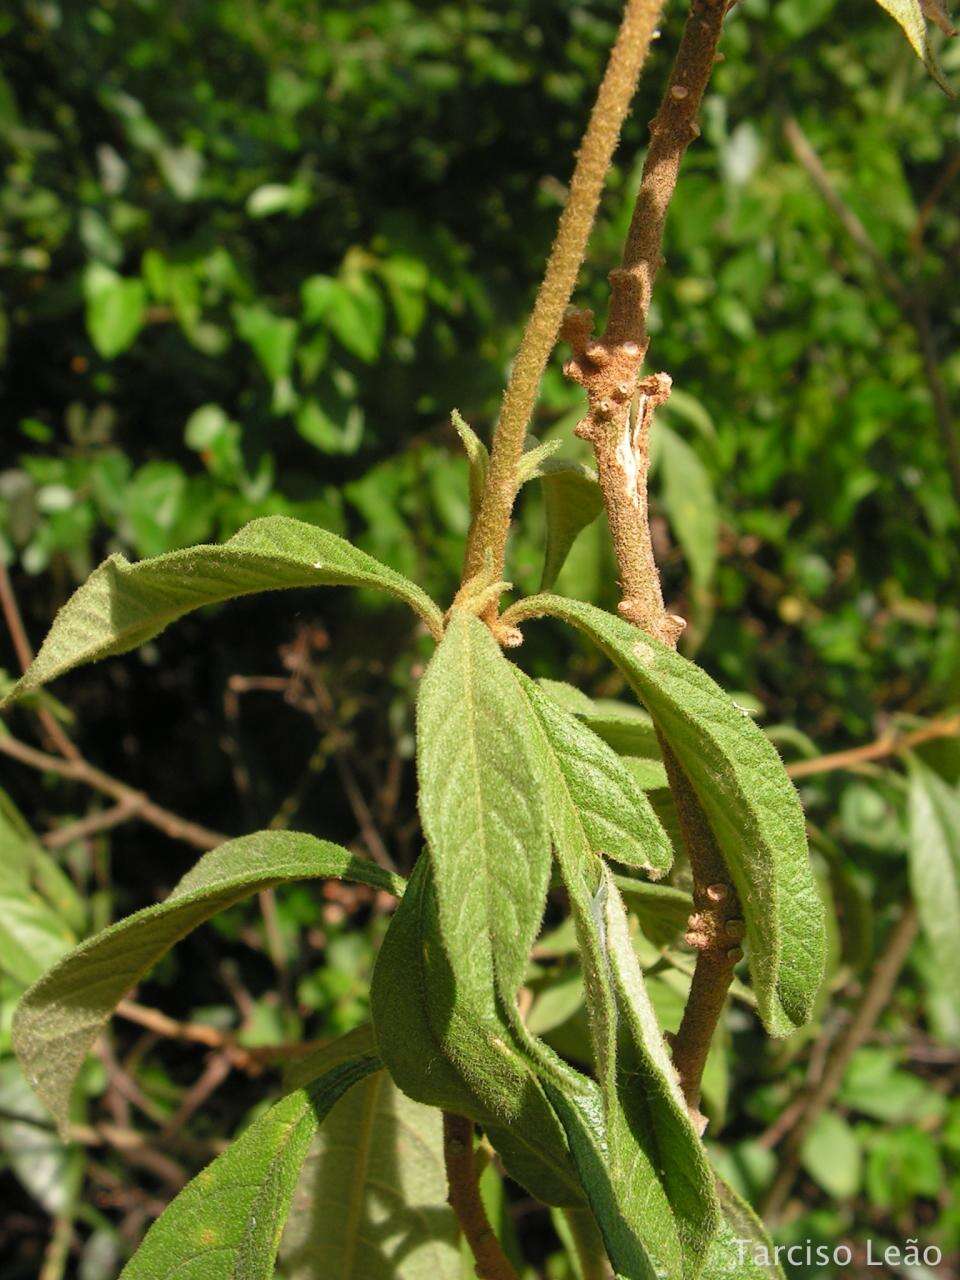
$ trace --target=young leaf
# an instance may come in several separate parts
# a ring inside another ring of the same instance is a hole
[[[558,439],[539,442],[528,436],[525,449],[518,464],[517,473],[518,486],[522,486],[531,480],[543,476],[548,466],[553,465],[549,461],[562,446],[563,441]],[[568,466],[577,464],[564,463],[560,465]]]
[[[238,1140],[181,1191],[148,1232],[136,1254],[121,1274],[121,1280],[162,1280],[175,1274],[222,1280],[268,1280],[273,1275],[277,1247],[300,1171],[317,1128],[335,1103],[352,1087],[381,1066],[376,1056],[368,1055],[337,1065],[308,1088],[289,1094],[253,1123]]]
[[[909,757],[909,821],[910,825],[909,866],[911,888],[922,925],[946,984],[954,991],[960,991],[960,794],[917,757]]]
[[[512,669],[486,625],[464,609],[455,611],[424,675],[418,700],[417,749],[420,812],[435,875],[441,933],[457,978],[460,1000],[469,1001],[476,992],[480,1008],[487,999],[493,972],[505,1003],[512,1004],[543,914],[550,867],[549,841],[536,770],[530,756],[530,712],[514,678]]]
[[[535,682],[518,670],[513,670],[541,725],[571,806],[582,828],[582,839],[593,854],[601,854],[629,866],[645,870],[655,878],[662,876],[672,864],[673,849],[647,798],[617,755],[574,716],[560,708]]]
[[[454,409],[451,414],[451,421],[460,438],[467,456],[469,465],[469,484],[471,512],[475,514],[479,507],[485,483],[489,461],[489,453],[486,446],[458,411]]]
[[[240,596],[274,589],[326,585],[368,586],[382,589],[402,600],[420,615],[436,638],[443,632],[440,611],[417,585],[330,532],[287,517],[273,516],[253,521],[222,545],[206,545],[173,552],[133,564],[116,554],[100,565],[59,611],[35,661],[0,706],[79,665],[132,650],[159,634],[167,625],[194,609]]]
[[[511,621],[549,613],[584,631],[615,662],[644,703],[677,758],[710,825],[742,903],[750,949],[750,967],[761,1015],[770,1034],[785,1034],[808,1019],[823,973],[825,938],[822,902],[810,866],[802,809],[776,751],[750,717],[742,713],[707,674],[676,653],[624,621],[589,605],[555,596],[536,596],[511,609]]]
[[[553,586],[572,546],[581,531],[595,520],[603,508],[602,496],[594,473],[583,465],[561,460],[546,460],[541,464],[540,477],[543,494],[546,524],[546,549],[540,589],[546,589]]]
[[[890,14],[901,27],[914,51],[922,61],[937,84],[951,97],[956,97],[955,92],[945,78],[942,69],[930,43],[922,0],[878,0],[879,5]]]
[[[447,1189],[443,1157],[441,1112],[408,1099],[381,1069],[353,1086],[331,1111],[313,1140],[294,1197],[280,1248],[280,1263],[285,1280],[312,1280],[316,1277],[335,1277],[339,1280],[461,1280],[457,1222],[446,1201]],[[296,1067],[294,1076],[309,1081],[359,1052],[374,1051],[370,1026],[349,1033]]]
[[[28,1079],[62,1126],[67,1124],[71,1089],[84,1057],[121,998],[182,937],[220,911],[264,888],[305,879],[328,877],[349,878],[400,895],[403,881],[371,863],[357,858],[340,847],[304,834],[269,830],[226,843],[202,857],[163,903],[148,907],[83,942],[25,993],[14,1016],[13,1043]]]
[[[710,1249],[700,1280],[785,1280],[785,1275],[777,1259],[775,1247],[762,1223],[748,1204],[725,1183],[718,1178],[717,1189],[721,1211],[721,1218],[718,1233]]]
[[[563,1133],[530,1065],[513,1044],[511,1033],[501,1016],[492,982],[481,1010],[462,998],[438,925],[432,863],[425,854],[419,858],[377,957],[371,987],[371,1006],[378,1049],[397,1085],[415,1101],[467,1115],[482,1125],[504,1160],[511,1176],[545,1204],[582,1204],[580,1185],[569,1159]]]

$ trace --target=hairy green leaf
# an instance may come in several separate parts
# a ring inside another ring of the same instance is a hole
[[[923,5],[920,0],[877,0],[881,7],[892,16],[901,27],[915,52],[939,86],[951,97],[956,96],[952,87],[946,79],[935,53],[932,48],[926,23]]]
[[[747,926],[751,972],[761,1015],[770,1034],[785,1034],[809,1018],[823,972],[825,938],[822,902],[810,866],[803,814],[794,789],[773,746],[748,715],[744,715],[708,675],[686,659],[627,623],[590,605],[553,596],[537,596],[513,607],[512,620],[551,613],[585,632],[615,662],[644,703],[675,754],[710,825],[741,900]]]
[[[485,484],[489,462],[489,452],[486,446],[458,411],[454,409],[451,414],[451,421],[460,438],[468,458],[469,470],[469,487],[471,512],[475,513],[479,508]]]
[[[590,851],[646,871],[657,878],[669,870],[673,856],[673,849],[648,800],[616,753],[572,715],[561,708],[531,679],[515,668],[515,674],[541,725],[570,802],[582,827],[583,838]]]
[[[269,830],[226,843],[201,858],[165,901],[132,915],[82,943],[27,991],[17,1007],[13,1029],[14,1046],[28,1079],[62,1126],[66,1124],[73,1083],[85,1056],[121,998],[182,937],[215,914],[258,891],[275,885],[313,878],[336,877],[351,879],[399,894],[404,882],[372,863],[356,858],[341,847],[305,834]]]
[[[457,1221],[446,1202],[447,1188],[443,1157],[441,1112],[405,1097],[383,1069],[356,1083],[334,1107],[313,1140],[294,1197],[279,1253],[285,1280],[309,1280],[327,1276],[345,1280],[461,1280]],[[372,1051],[372,1032],[368,1025],[343,1037],[296,1067],[295,1075],[302,1078],[307,1070],[311,1079],[358,1053]]]
[[[439,929],[431,860],[424,854],[419,858],[377,957],[371,988],[371,1007],[379,1052],[398,1086],[415,1101],[467,1115],[483,1125],[514,1178],[539,1199],[552,1204],[582,1204],[580,1185],[569,1159],[563,1133],[530,1065],[514,1044],[510,1029],[500,1014],[492,982],[482,1008],[463,1000]]]
[[[543,493],[546,525],[546,549],[541,584],[542,589],[553,586],[572,546],[581,531],[596,519],[603,507],[602,496],[594,473],[585,466],[567,461],[548,459],[540,464],[540,479]]]
[[[287,517],[271,516],[251,522],[222,545],[206,545],[173,552],[133,564],[116,554],[100,565],[60,610],[36,658],[5,702],[40,686],[79,665],[132,650],[159,634],[170,623],[198,607],[268,590],[319,585],[348,585],[380,588],[404,601],[422,617],[433,634],[439,636],[443,626],[438,608],[415,584],[330,532]]]
[[[960,992],[960,793],[914,755],[909,759],[909,821],[910,825],[909,856],[910,885],[922,926],[936,957],[936,963],[948,987]]]
[[[136,1254],[121,1274],[121,1280],[167,1280],[174,1275],[202,1280],[268,1280],[273,1274],[278,1243],[300,1172],[316,1130],[335,1103],[351,1088],[380,1067],[377,1057],[369,1055],[337,1065],[310,1087],[289,1094],[256,1120],[236,1142],[184,1188],[150,1229]]]
[[[776,1258],[775,1247],[762,1223],[748,1204],[719,1178],[716,1186],[722,1213],[718,1233],[712,1245],[700,1280],[785,1280],[784,1273]]]
[[[550,869],[549,839],[535,766],[530,756],[531,715],[507,661],[486,625],[472,614],[456,609],[424,675],[418,700],[417,745],[420,813],[434,869],[441,931],[463,1002],[476,998],[483,1008],[493,972],[504,1001],[512,1003],[542,918]]]

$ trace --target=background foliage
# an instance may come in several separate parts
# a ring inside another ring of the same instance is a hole
[[[304,3],[292,0],[66,5],[16,0],[0,21],[0,236],[3,432],[0,543],[35,641],[68,591],[110,550],[139,557],[230,534],[255,515],[287,512],[350,536],[447,603],[455,587],[469,514],[466,466],[448,419],[454,406],[485,435],[553,230],[575,146],[618,14],[613,3]],[[677,386],[661,435],[655,527],[668,595],[689,618],[698,660],[772,727],[788,757],[870,740],[896,716],[936,715],[960,694],[957,509],[914,329],[792,156],[782,124],[795,115],[897,276],[922,289],[949,395],[959,392],[956,319],[958,116],[875,5],[824,0],[740,0],[671,215],[654,312],[652,360]],[[419,673],[405,616],[373,599],[300,593],[247,601],[173,629],[143,653],[68,678],[57,689],[85,755],[173,808],[233,836],[277,820],[388,857],[406,872],[419,850],[412,796],[411,695]],[[960,1185],[960,1110],[950,1094],[960,1060],[957,1001],[921,938],[892,1005],[809,1142],[785,1239],[921,1238],[957,1255],[960,1219],[947,1208]],[[108,1148],[66,1152],[41,1128],[8,1119],[35,1106],[9,1058],[0,1061],[5,1251],[12,1276],[35,1274],[54,1218],[85,1188],[69,1274],[110,1276],[170,1191],[260,1104],[264,1081],[233,1070],[194,1108],[199,1051],[118,1021],[109,1054],[86,1075],[89,1115],[167,1137],[144,1159]],[[784,1043],[764,1042],[752,1017],[734,1002],[707,1098],[727,1177],[754,1199],[770,1184],[777,1158],[762,1136],[822,1057],[906,892],[908,831],[902,774],[881,769],[811,778],[802,789],[842,925],[820,1024]],[[388,904],[368,889],[303,886],[278,893],[275,909],[236,908],[164,961],[137,997],[178,1017],[235,1031],[245,1048],[340,1034],[359,1023]],[[74,938],[166,893],[193,854],[142,825],[60,847],[26,925],[0,923],[3,1007]],[[625,231],[646,131],[678,27],[674,13],[641,87],[577,301],[600,304]],[[585,1035],[578,978],[561,943],[539,953],[532,1025],[574,1056]],[[10,765],[3,785],[41,835],[89,812],[88,792]],[[548,627],[528,640],[527,669],[567,677],[594,696],[623,692],[604,664]],[[558,582],[561,591],[611,607],[615,583],[606,531],[598,521],[581,536]],[[557,360],[547,376],[537,430],[575,456],[579,392],[562,381]],[[503,1217],[554,1277],[568,1274],[550,1219],[513,1194]],[[539,585],[543,511],[530,485],[512,551],[512,577],[524,592]],[[952,741],[923,752],[951,787],[960,775],[960,753]],[[677,1022],[681,996],[665,974],[650,983],[665,1025]],[[9,809],[2,832],[7,848],[28,838]]]

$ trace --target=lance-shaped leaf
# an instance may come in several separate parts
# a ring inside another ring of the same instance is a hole
[[[909,868],[911,888],[921,922],[947,989],[960,992],[960,793],[915,756],[909,758],[910,787],[909,794]]]
[[[500,1014],[492,981],[482,1002],[476,990],[470,1000],[464,998],[440,932],[430,859],[423,854],[412,871],[404,897],[393,917],[376,961],[371,987],[371,1006],[378,1050],[398,1086],[415,1101],[467,1115],[482,1125],[505,1161],[511,1176],[545,1204],[582,1204],[580,1183],[571,1165],[563,1133],[530,1065],[514,1044],[511,1033]]]
[[[487,999],[492,971],[507,1005],[513,1001],[542,918],[550,869],[549,840],[538,780],[529,745],[531,715],[508,662],[485,624],[467,611],[456,609],[424,675],[418,700],[417,743],[420,812],[435,875],[441,933],[464,1000],[476,994],[481,1005]]]
[[[420,615],[436,638],[443,632],[440,610],[418,586],[333,533],[288,517],[274,516],[253,521],[222,545],[205,545],[174,552],[131,564],[122,555],[114,555],[97,568],[59,611],[37,657],[5,701],[41,686],[77,666],[134,649],[156,636],[173,621],[202,606],[268,590],[326,585],[377,587],[404,601]]]
[[[444,1166],[441,1112],[405,1097],[383,1069],[359,1082],[336,1104],[313,1139],[295,1192],[279,1253],[284,1280],[315,1280],[316,1276],[346,1280],[462,1280],[457,1220],[446,1202],[447,1186]],[[310,1081],[359,1052],[373,1052],[372,1030],[368,1025],[348,1034],[293,1068],[293,1077]]]
[[[683,438],[665,426],[659,425],[656,434],[660,437],[659,462],[663,485],[662,499],[674,533],[685,554],[694,585],[703,588],[709,586],[713,578],[717,558],[719,531],[719,516],[713,485],[709,474],[696,453]]]
[[[591,852],[604,855],[632,867],[645,870],[655,878],[662,876],[671,866],[673,855],[672,846],[644,792],[616,753],[573,715],[563,709],[535,682],[515,668],[514,673],[539,720],[571,805],[581,825],[583,838]]]
[[[717,1189],[721,1212],[721,1218],[718,1233],[711,1246],[700,1280],[785,1280],[785,1275],[778,1261],[775,1247],[761,1221],[747,1203],[723,1181],[718,1178]]]
[[[582,630],[615,662],[646,706],[676,756],[706,816],[740,898],[746,920],[751,973],[762,1018],[771,1035],[785,1034],[808,1019],[822,978],[825,945],[823,907],[811,870],[802,809],[775,749],[762,732],[703,671],[677,653],[620,619],[581,602],[543,595],[523,601],[509,612],[511,622],[548,613]]]
[[[926,23],[925,6],[922,0],[877,0],[881,7],[890,14],[901,27],[914,51],[923,62],[930,74],[941,88],[951,97],[956,97],[955,93],[945,76],[930,42],[929,34]],[[936,25],[944,25],[939,20]]]
[[[540,477],[544,500],[546,531],[545,559],[542,574],[541,589],[553,586],[579,533],[596,519],[603,507],[602,495],[594,473],[583,465],[564,460],[549,459],[541,463]]]
[[[300,1172],[316,1130],[335,1103],[352,1087],[381,1066],[376,1056],[368,1055],[335,1066],[310,1087],[293,1092],[269,1109],[230,1147],[179,1193],[144,1237],[142,1245],[121,1274],[121,1280],[167,1280],[174,1275],[205,1280],[268,1280],[272,1276],[279,1240]]]
[[[452,423],[459,436],[467,455],[469,467],[469,491],[471,512],[475,513],[479,508],[485,484],[489,462],[489,452],[486,446],[458,411],[454,409],[451,414]]]
[[[210,917],[261,889],[311,878],[335,877],[352,879],[400,895],[404,881],[336,845],[297,832],[267,831],[225,843],[201,858],[163,903],[148,907],[88,939],[57,964],[27,991],[17,1007],[13,1029],[14,1047],[29,1081],[63,1127],[67,1121],[71,1090],[84,1057],[124,994],[180,939]]]
[[[548,1094],[564,1126],[571,1150],[617,1273],[632,1280],[643,1280],[655,1273],[689,1277],[697,1272],[718,1222],[718,1209],[704,1149],[691,1123],[654,1014],[647,997],[614,878],[595,856],[579,802],[576,770],[570,769],[562,713],[536,684],[517,673],[538,719],[543,784],[556,855],[568,894],[581,951],[596,1066],[603,1101],[599,1114],[588,1092],[568,1087],[563,1075],[554,1078],[551,1062],[538,1055],[547,1073]]]

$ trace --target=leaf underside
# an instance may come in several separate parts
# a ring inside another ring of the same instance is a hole
[[[82,664],[130,651],[152,639],[178,618],[202,606],[268,590],[326,585],[340,585],[379,588],[404,601],[421,616],[432,633],[439,638],[443,624],[439,609],[418,586],[333,533],[288,517],[272,516],[253,521],[222,545],[205,545],[173,552],[133,564],[116,554],[99,566],[59,611],[37,657],[2,705]]]
[[[13,1021],[13,1044],[28,1079],[63,1128],[68,1122],[72,1085],[88,1051],[123,996],[188,932],[224,909],[262,889],[311,878],[337,877],[355,880],[399,895],[404,883],[397,877],[333,844],[298,832],[267,831],[225,843],[201,858],[165,901],[137,912],[82,943],[39,980],[22,996]]]

